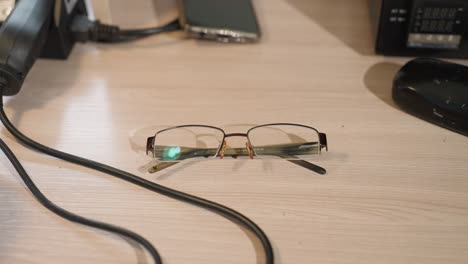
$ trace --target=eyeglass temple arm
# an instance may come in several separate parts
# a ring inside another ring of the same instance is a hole
[[[179,161],[175,162],[163,162],[155,161],[152,165],[148,170],[149,173],[155,173],[162,170],[170,167],[179,163]]]
[[[322,175],[326,174],[326,169],[310,162],[304,160],[298,159],[293,159],[297,157],[291,156],[284,156],[281,158],[285,158],[288,161],[297,165],[305,168],[315,172]]]
[[[315,172],[319,174],[323,175],[327,173],[326,169],[317,165],[304,160],[287,160],[290,162],[305,168]]]
[[[326,169],[324,168],[304,160],[286,159],[288,161],[297,165],[315,172],[322,175],[326,174]],[[180,162],[161,162],[157,161],[149,168],[148,172],[151,173],[155,173],[159,171],[163,170],[179,163]],[[292,158],[294,157],[289,157]]]
[[[315,172],[320,174],[323,175],[327,173],[326,169],[310,162],[304,160],[288,159],[288,161],[295,164]],[[327,137],[325,133],[319,133],[319,137],[320,151],[323,147],[327,152],[328,150]]]
[[[326,174],[326,169],[310,162],[300,159],[292,155],[277,155],[280,157],[285,159],[290,162],[315,172],[322,175]],[[327,137],[325,133],[319,133],[319,146],[320,150],[324,148],[327,152],[328,150]]]

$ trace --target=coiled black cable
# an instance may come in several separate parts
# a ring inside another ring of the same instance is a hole
[[[12,164],[28,188],[37,200],[45,207],[54,213],[70,221],[74,222],[99,229],[124,236],[140,244],[148,250],[156,264],[162,264],[160,256],[151,243],[141,236],[129,230],[102,222],[83,217],[68,211],[55,204],[46,197],[34,183],[17,158],[11,150],[1,138],[0,141],[0,148],[5,154]]]
[[[118,169],[92,160],[86,159],[51,148],[41,144],[31,139],[20,132],[9,120],[3,108],[3,96],[0,100],[0,120],[10,133],[14,136],[21,142],[31,148],[57,158],[83,166],[111,175],[144,188],[157,193],[182,201],[207,209],[225,217],[243,226],[253,233],[260,241],[264,250],[266,264],[274,264],[274,256],[272,247],[268,238],[261,228],[248,218],[240,213],[232,209],[220,204],[195,196],[166,187],[147,180],[130,173]],[[0,85],[0,95],[3,89]]]

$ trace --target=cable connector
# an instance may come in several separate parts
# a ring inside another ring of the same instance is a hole
[[[100,42],[115,42],[120,40],[120,28],[117,26],[102,24],[99,20],[93,21],[89,20],[86,15],[78,15],[73,18],[71,26],[71,31],[76,41],[81,42],[93,41]]]

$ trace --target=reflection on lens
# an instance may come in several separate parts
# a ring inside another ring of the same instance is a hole
[[[166,160],[177,160],[181,155],[181,148],[178,146],[169,146],[167,147],[166,147],[163,153],[163,159]]]
[[[305,157],[308,155],[315,155],[320,153],[320,145],[318,132],[311,128],[297,125],[285,125],[280,124],[276,125],[261,126],[251,129],[248,134],[249,139],[257,156],[273,156],[285,158],[292,157]]]
[[[217,153],[222,141],[224,137],[224,132],[221,130],[216,128],[200,126],[184,126],[182,127],[177,127],[161,131],[156,134],[154,142],[154,154],[157,159],[161,161],[168,161],[181,160],[199,157],[214,157]]]

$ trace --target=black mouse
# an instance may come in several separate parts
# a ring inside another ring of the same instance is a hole
[[[396,75],[393,82],[393,98],[397,105],[406,111],[420,118],[451,130],[468,136],[468,67],[462,65],[429,58],[419,58],[411,61],[404,65]]]

